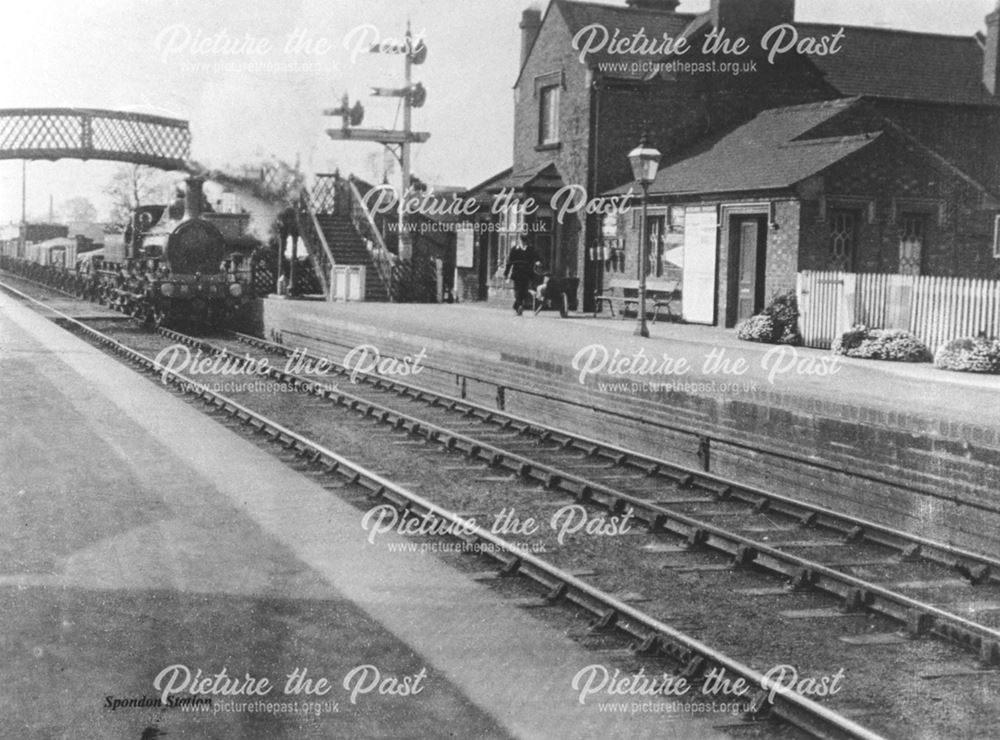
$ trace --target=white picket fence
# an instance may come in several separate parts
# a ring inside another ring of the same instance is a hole
[[[800,328],[806,347],[829,348],[834,338],[854,325],[861,324],[874,328],[902,329],[912,332],[933,351],[951,339],[978,335],[984,331],[988,337],[1000,337],[1000,281],[892,274],[861,274],[834,272],[801,272],[797,280],[797,295],[800,313]]]

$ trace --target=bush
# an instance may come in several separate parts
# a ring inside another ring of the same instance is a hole
[[[750,318],[738,326],[736,330],[737,336],[740,340],[768,343],[776,343],[781,335],[781,331],[770,316],[762,314]]]
[[[738,326],[736,330],[737,336],[740,340],[777,344],[799,345],[802,341],[797,329],[799,314],[795,292],[791,291],[777,295],[761,314],[752,317]]]
[[[856,326],[834,341],[832,349],[835,353],[855,358],[907,362],[927,362],[931,360],[931,352],[920,340],[910,333],[900,330],[870,329],[864,326]]]
[[[961,338],[949,342],[938,349],[934,361],[937,367],[948,370],[967,372],[1000,374],[1000,341],[981,338]]]

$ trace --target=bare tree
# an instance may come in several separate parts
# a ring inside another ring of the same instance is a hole
[[[110,223],[123,228],[130,220],[132,211],[139,206],[154,203],[165,203],[171,199],[171,187],[165,172],[141,165],[123,165],[116,170],[104,192],[112,198],[112,207],[109,216]]]
[[[59,210],[63,220],[67,222],[92,222],[96,221],[98,213],[97,209],[94,205],[88,198],[82,196],[78,196],[69,199],[62,203]]]

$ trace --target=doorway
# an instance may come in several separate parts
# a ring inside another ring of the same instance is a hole
[[[736,259],[736,316],[737,324],[761,312],[764,308],[767,219],[762,216],[733,216],[731,225],[732,253]]]

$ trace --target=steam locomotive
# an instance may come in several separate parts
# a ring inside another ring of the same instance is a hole
[[[222,214],[206,214],[204,210],[203,179],[188,178],[184,200],[170,205],[143,206],[135,210],[123,236],[119,239],[107,238],[102,254],[80,254],[73,265],[48,261],[37,267],[14,264],[14,270],[106,305],[156,325],[219,326],[249,300],[250,276],[242,267],[242,254],[232,251],[226,237],[215,223]],[[51,251],[35,249],[32,254],[37,262],[51,258]],[[3,265],[11,270],[11,259],[5,256]]]

